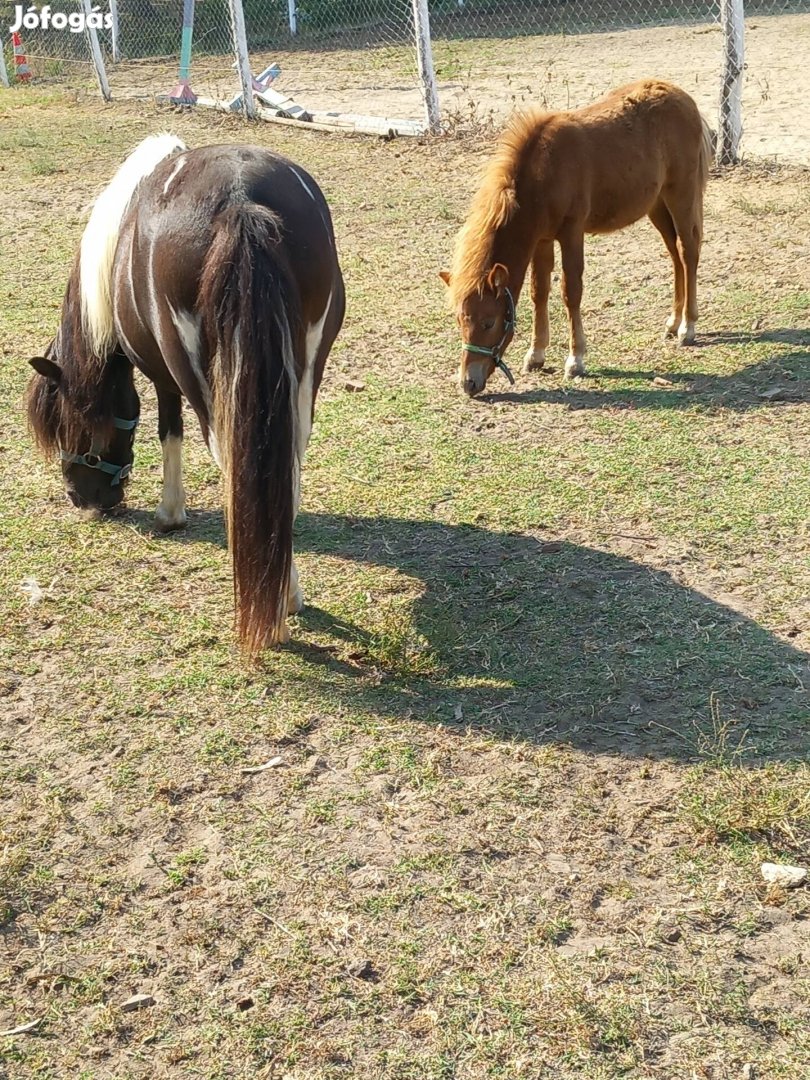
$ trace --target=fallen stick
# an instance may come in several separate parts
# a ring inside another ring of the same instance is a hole
[[[0,1037],[6,1037],[15,1036],[21,1034],[28,1033],[34,1030],[43,1022],[43,1017],[8,1030],[0,1032]]]
[[[244,774],[255,774],[279,766],[283,764],[283,759],[280,757],[275,757],[262,764],[257,766],[243,767],[240,771]]]

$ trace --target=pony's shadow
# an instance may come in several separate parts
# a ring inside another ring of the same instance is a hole
[[[286,648],[306,663],[301,677],[312,700],[388,717],[409,717],[462,730],[467,727],[534,742],[562,741],[593,752],[692,760],[703,756],[732,755],[742,743],[756,760],[805,760],[810,749],[810,710],[805,687],[810,687],[810,654],[771,634],[745,615],[678,583],[670,574],[625,557],[574,544],[495,532],[480,527],[384,517],[365,518],[301,512],[295,531],[304,589],[313,589],[307,567],[323,556],[394,570],[408,579],[406,619],[395,594],[349,613],[317,606],[317,595],[293,622],[293,643]],[[169,542],[226,544],[222,513],[209,511],[190,514],[189,528],[168,538]],[[128,516],[136,528],[148,527],[152,517],[137,510]],[[271,653],[264,662],[275,679]]]
[[[796,347],[730,375],[716,375],[696,370],[667,376],[668,385],[654,382],[662,371],[593,366],[586,377],[560,387],[537,387],[523,391],[511,391],[481,395],[482,402],[544,403],[564,405],[570,409],[630,408],[653,409],[727,408],[742,412],[768,404],[810,402],[810,330],[785,330],[744,333],[720,332],[702,334],[695,348],[706,348],[715,345],[743,345],[763,342]],[[637,384],[612,390],[608,380],[620,380]],[[544,374],[540,373],[530,378],[543,380]]]
[[[691,759],[701,755],[731,752],[742,739],[760,759],[804,759],[810,738],[805,686],[810,685],[810,655],[777,638],[741,614],[679,584],[672,576],[626,558],[570,543],[545,543],[531,536],[497,533],[482,528],[394,518],[356,518],[306,513],[299,518],[296,543],[299,553],[334,556],[392,569],[414,580],[419,592],[405,633],[393,607],[369,608],[366,628],[317,608],[305,609],[297,621],[305,636],[318,639],[322,652],[306,679],[324,698],[344,697],[347,705],[386,715],[417,716],[430,723],[466,725],[532,741],[561,740],[594,751]]]

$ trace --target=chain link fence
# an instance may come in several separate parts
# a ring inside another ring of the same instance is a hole
[[[430,13],[430,40],[442,124],[448,128],[500,123],[514,107],[570,108],[583,105],[619,83],[646,76],[668,77],[690,92],[714,127],[718,127],[722,108],[725,124],[734,124],[733,109],[742,105],[742,153],[810,165],[810,75],[804,58],[810,53],[810,0],[540,0],[242,0],[248,63],[253,75],[270,74],[263,86],[277,109],[280,98],[316,119],[339,123],[347,114],[424,122],[426,89],[420,71],[415,14],[420,5]],[[106,17],[116,10],[116,27],[104,26],[96,32],[113,97],[168,95],[177,86],[185,0],[103,0],[98,7]],[[193,48],[189,82],[203,100],[237,103],[241,87],[229,0],[197,0],[193,7]],[[86,33],[21,29],[28,64],[36,80],[58,80],[95,90],[97,85]],[[79,12],[89,0],[55,0],[53,10]],[[0,0],[0,25],[12,25],[17,5]],[[13,81],[13,65],[7,32],[4,36],[6,66]],[[745,12],[744,45],[739,14]]]
[[[29,15],[29,4],[18,5],[7,0],[0,0],[0,27],[2,31],[4,66],[11,82],[33,79],[37,81],[58,81],[98,90],[93,63],[84,32],[77,29],[77,19],[84,18],[81,3],[71,2],[58,6],[57,13],[65,19],[58,18],[56,25],[48,25],[44,28],[35,28],[20,24],[20,15]],[[15,48],[10,31],[19,25],[18,42]]]

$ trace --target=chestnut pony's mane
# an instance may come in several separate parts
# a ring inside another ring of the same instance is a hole
[[[524,153],[548,114],[538,110],[513,116],[501,134],[494,155],[487,164],[481,184],[473,199],[468,217],[456,240],[449,285],[449,299],[451,306],[455,307],[471,294],[483,291],[487,275],[492,265],[492,251],[497,230],[508,223],[518,208],[515,185],[517,176]]]

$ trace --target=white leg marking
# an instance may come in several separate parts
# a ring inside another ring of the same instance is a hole
[[[587,345],[581,318],[581,313],[577,312],[572,318],[571,346],[572,350],[565,362],[564,371],[565,379],[586,374],[584,359],[587,352]]]
[[[333,295],[330,291],[322,316],[318,321],[308,327],[305,342],[305,368],[300,379],[298,391],[297,458],[295,473],[294,511],[296,516],[300,505],[301,470],[305,453],[311,433],[315,368],[323,337],[324,325],[331,308]],[[291,571],[288,598],[288,614],[298,613],[304,607],[304,596],[299,584],[297,568],[293,559]]]
[[[299,578],[296,564],[293,558],[291,569],[288,596],[288,600],[287,615],[298,614],[304,606],[304,596],[299,584]]]
[[[585,374],[584,357],[573,354],[569,354],[565,362],[564,371],[565,378],[571,378]]]
[[[523,373],[542,370],[545,364],[546,350],[538,347],[532,346],[527,351],[524,358]]]
[[[207,443],[208,449],[211,456],[218,468],[222,471],[223,468],[222,459],[218,442],[214,431],[209,426]]]
[[[185,494],[182,483],[182,438],[176,436],[168,435],[162,443],[163,469],[163,496],[155,516],[158,530],[167,531],[184,527],[187,521],[185,510]]]
[[[683,319],[680,324],[677,334],[679,344],[684,345],[693,345],[695,342],[695,320]]]
[[[166,182],[163,191],[164,196],[167,195],[170,186],[185,164],[187,159],[183,155],[178,161],[175,167]]]

